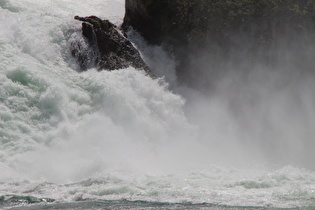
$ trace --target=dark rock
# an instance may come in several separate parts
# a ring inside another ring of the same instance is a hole
[[[178,5],[177,0],[170,1],[166,0],[153,1],[151,0],[125,0],[125,14],[124,21],[122,27],[124,30],[128,30],[129,27],[131,27],[140,33],[149,43],[159,45],[163,42],[170,40],[171,43],[176,42],[182,44],[185,40],[181,36],[183,34],[178,24],[177,17],[178,19],[177,9]]]
[[[125,0],[125,7],[126,12],[124,18],[123,29],[128,31],[128,27],[132,27],[140,33],[149,43],[158,44],[167,41],[168,44],[177,45],[203,45],[207,42],[216,42],[221,41],[225,42],[227,38],[238,35],[243,32],[256,41],[265,43],[271,41],[272,35],[276,32],[281,33],[290,30],[300,31],[310,24],[314,25],[315,15],[315,2],[312,0],[289,0],[279,1],[269,0],[263,1],[233,0],[215,0],[211,1],[207,0],[160,0],[156,1],[150,0]]]
[[[208,57],[204,58],[206,66],[212,66],[212,70],[218,72],[227,61],[223,59],[235,58],[237,64],[241,62],[236,59],[243,60],[247,58],[239,56],[247,54],[251,59],[255,56],[261,56],[261,51],[265,51],[266,58],[262,58],[270,62],[274,59],[268,54],[268,50],[272,52],[276,46],[285,41],[287,47],[293,44],[300,37],[305,35],[309,29],[313,30],[315,21],[315,1],[311,0],[285,0],[281,1],[269,0],[264,1],[232,0],[144,0],[126,0],[126,11],[123,26],[124,31],[131,27],[138,31],[148,42],[152,44],[163,45],[174,54],[178,64],[176,72],[179,79],[185,82],[189,82],[198,74],[203,74],[205,70],[204,67],[200,67],[198,59],[202,51],[206,52]],[[218,70],[213,70],[216,66]]]
[[[132,44],[123,34],[122,32],[118,30],[116,26],[107,20],[103,20],[95,16],[83,17],[75,16],[75,19],[83,22],[82,25],[82,32],[83,36],[89,40],[90,44],[96,47],[98,57],[97,62],[97,66],[99,70],[112,70],[126,68],[130,66],[134,67],[134,68],[143,70],[150,75],[152,75],[149,68],[141,57],[140,53],[138,51]]]

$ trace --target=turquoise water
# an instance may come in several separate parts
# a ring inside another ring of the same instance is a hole
[[[69,1],[0,0],[0,203],[0,208],[7,209],[59,209],[119,208],[192,209],[297,208],[315,206],[315,178],[313,156],[315,114],[314,85],[312,77],[298,77],[292,85],[278,87],[280,75],[258,74],[250,75],[255,83],[237,83],[237,77],[229,77],[221,82],[218,93],[211,96],[178,84],[174,70],[175,62],[159,47],[148,46],[138,35],[132,34],[133,40],[159,79],[148,78],[143,72],[130,68],[110,72],[93,69],[82,73],[77,72],[77,65],[70,54],[70,44],[78,42],[85,44],[80,32],[80,23],[72,19],[76,15],[98,15],[120,25],[124,11],[124,0],[99,0],[89,3],[83,0]],[[230,95],[237,96],[233,101],[244,108],[234,112],[229,103]],[[248,105],[252,99],[258,100],[259,105],[253,106]],[[269,81],[268,86],[260,81],[262,77]]]
[[[232,210],[261,209],[259,210],[268,209],[272,210],[279,209],[284,209],[289,210],[299,209],[310,210],[315,208],[314,206],[299,208],[279,208],[265,207],[243,206],[239,206],[237,207],[233,206],[229,206],[210,204],[204,203],[200,204],[182,203],[168,203],[156,202],[134,201],[121,200],[119,201],[90,201],[84,202],[84,201],[72,203],[48,204],[17,207],[11,208],[12,210],[14,209],[18,210],[19,209],[75,209],[170,209],[174,210],[179,209],[200,209],[219,210],[223,210],[227,209]]]

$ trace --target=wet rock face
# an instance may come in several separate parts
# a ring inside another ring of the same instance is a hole
[[[179,41],[181,45],[185,41],[180,37],[186,33],[182,33],[180,29],[178,18],[178,0],[155,0],[157,1],[149,0],[125,0],[125,14],[124,21],[122,27],[124,30],[128,30],[129,27],[131,27],[140,33],[149,43],[159,45],[163,42],[169,42],[169,45]]]
[[[244,35],[264,44],[270,42],[274,33],[282,33],[288,30],[301,31],[310,24],[314,26],[315,16],[315,2],[312,0],[285,0],[281,1],[269,0],[262,1],[234,0],[156,0],[125,0],[125,8],[126,12],[124,18],[123,29],[126,30],[131,27],[138,31],[149,43],[160,44],[165,41],[173,45],[186,45],[199,47],[204,46],[205,42],[222,42],[229,41],[237,36]]]
[[[157,44],[157,41],[154,42],[158,35],[157,30],[158,30],[157,25],[154,24],[152,20],[149,16],[147,9],[141,0],[126,0],[125,3],[125,14],[123,26],[124,30],[128,30],[128,27],[131,26],[142,34],[147,40],[152,41]]]
[[[123,26],[124,31],[131,27],[140,33],[149,43],[157,45],[163,45],[175,56],[178,65],[176,71],[178,79],[187,83],[192,83],[194,75],[202,75],[205,71],[209,71],[207,66],[212,66],[211,77],[221,71],[228,58],[234,58],[233,62],[238,63],[248,57],[259,60],[266,60],[266,62],[272,63],[274,59],[269,52],[271,52],[281,44],[289,46],[296,42],[295,40],[304,38],[310,34],[310,31],[315,32],[315,0],[284,0],[280,1],[272,0],[257,1],[253,0],[134,0],[125,0],[126,11]],[[200,63],[208,64],[200,67]],[[203,56],[203,61],[197,60]],[[199,83],[198,76],[195,82]]]
[[[149,68],[141,57],[140,53],[138,51],[126,37],[118,30],[116,26],[107,20],[103,20],[95,16],[83,17],[75,16],[75,19],[83,22],[82,25],[82,32],[83,36],[89,40],[91,46],[94,46],[96,51],[97,51],[96,55],[98,56],[96,65],[99,70],[112,70],[126,68],[131,66],[137,69],[141,69],[145,71],[149,74],[151,73]],[[84,59],[84,56],[80,56],[78,61],[80,64],[85,62],[80,59]]]
[[[124,21],[122,27],[126,32],[128,30],[130,26],[132,27],[140,33],[146,40],[152,44],[160,44],[162,40],[161,39],[161,32],[159,24],[154,20],[159,17],[153,17],[150,10],[149,4],[142,0],[125,0],[125,14]],[[156,4],[159,4],[160,1],[156,1]]]

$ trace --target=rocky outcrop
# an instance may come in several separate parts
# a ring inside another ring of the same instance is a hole
[[[276,32],[282,32],[288,29],[297,30],[301,30],[315,20],[315,2],[312,0],[285,0],[281,1],[269,0],[264,1],[242,0],[215,0],[211,1],[207,0],[161,0],[157,1],[149,0],[126,0],[125,7],[126,12],[124,19],[123,27],[126,31],[130,26],[137,30],[148,42],[158,44],[166,41],[174,45],[179,44],[187,44],[191,45],[198,44],[204,45],[204,41],[210,42],[225,39],[230,36],[234,36],[244,31],[249,36],[265,42],[270,41],[270,36]]]
[[[124,19],[123,28],[126,30],[131,27],[138,31],[149,43],[160,45],[163,44],[174,54],[178,62],[177,73],[178,77],[183,80],[190,80],[195,74],[203,73],[198,71],[201,67],[196,65],[202,63],[196,60],[201,51],[206,51],[210,55],[207,61],[209,65],[216,66],[220,66],[218,58],[224,58],[237,57],[240,52],[245,52],[249,55],[252,56],[263,50],[270,49],[285,39],[289,45],[301,35],[314,28],[315,24],[315,1],[311,0],[284,0],[280,1],[270,0],[261,1],[249,0],[157,0],[126,0],[126,13]],[[236,53],[231,56],[231,52]],[[208,62],[212,59],[212,63]]]
[[[131,66],[137,69],[141,69],[152,75],[149,68],[141,57],[140,53],[138,51],[116,26],[107,20],[103,20],[95,16],[83,17],[75,16],[75,19],[83,22],[82,25],[82,33],[84,37],[89,40],[91,46],[94,46],[96,51],[98,52],[94,54],[98,57],[96,64],[99,70],[112,70],[126,68]],[[80,55],[82,56],[77,56],[79,63],[84,63],[83,59],[87,57]],[[74,54],[79,54],[76,52],[71,52]]]
[[[178,33],[178,28],[180,28],[176,25],[177,11],[177,0],[170,1],[164,0],[155,1],[149,0],[125,0],[125,14],[124,21],[122,27],[126,31],[130,26],[139,32],[149,43],[154,44],[160,44],[166,40],[174,38],[179,41],[184,41],[179,39],[182,33]]]

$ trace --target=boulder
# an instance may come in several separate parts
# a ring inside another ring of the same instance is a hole
[[[83,22],[82,25],[82,33],[85,38],[89,41],[91,46],[95,46],[97,53],[94,54],[98,56],[96,64],[99,70],[112,70],[126,68],[130,66],[135,67],[133,68],[144,70],[148,74],[152,75],[152,74],[149,68],[142,58],[139,52],[120,30],[113,24],[107,20],[103,20],[95,16],[83,17],[75,16],[75,19]],[[84,62],[79,60],[85,57],[83,56],[78,56],[79,62],[83,63]]]

